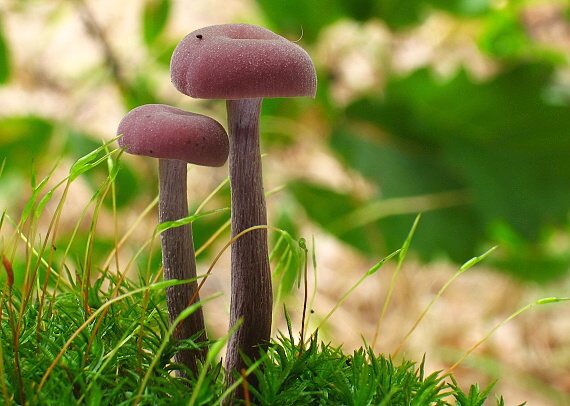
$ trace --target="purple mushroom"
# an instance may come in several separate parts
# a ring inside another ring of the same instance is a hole
[[[127,153],[159,158],[159,223],[178,220],[189,216],[187,197],[187,163],[213,167],[222,166],[227,160],[229,147],[227,133],[221,124],[206,116],[192,113],[166,105],[152,104],[138,107],[129,112],[120,122],[117,133],[123,135],[119,140],[119,145],[126,148]],[[173,279],[184,280],[196,278],[196,266],[191,224],[167,229],[161,234],[162,256],[165,280]],[[172,323],[182,311],[190,305],[190,301],[196,292],[197,282],[192,282],[167,288],[166,293],[170,322]],[[178,334],[174,339],[183,340],[199,334],[198,341],[207,340],[202,310],[198,309],[182,322],[177,330]],[[195,373],[197,372],[197,359],[204,359],[201,351],[184,350],[178,352],[174,361],[186,366]]]
[[[259,121],[262,98],[307,96],[314,97],[316,93],[316,72],[310,57],[300,46],[264,28],[246,24],[228,24],[207,27],[195,31],[186,36],[176,47],[171,60],[171,79],[177,89],[187,95],[198,98],[227,100],[228,128],[230,139],[229,171],[232,196],[232,237],[251,227],[268,224],[263,186],[259,131]],[[240,355],[240,350],[250,359],[260,358],[260,347],[269,343],[272,314],[272,291],[266,229],[257,229],[240,237],[232,244],[231,263],[232,290],[231,297],[230,326],[241,319],[242,323],[230,339],[226,360],[226,369],[239,371],[246,366]]]

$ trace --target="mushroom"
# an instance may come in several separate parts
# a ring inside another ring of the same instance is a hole
[[[206,116],[192,113],[166,105],[150,104],[137,107],[129,112],[119,124],[117,134],[124,135],[118,140],[120,147],[126,147],[126,153],[159,158],[159,222],[162,223],[188,217],[187,186],[187,163],[215,167],[223,165],[227,161],[229,147],[227,133],[220,123]],[[197,277],[191,223],[166,230],[161,234],[162,256],[165,279],[189,280]],[[174,286],[165,289],[170,322],[172,323],[184,309],[188,307],[197,287],[196,281]],[[183,340],[199,334],[198,341],[207,340],[205,329],[203,314],[200,308],[183,321],[177,330],[178,334],[174,339]],[[197,374],[197,359],[203,360],[203,353],[199,351],[184,350],[177,353],[174,359],[177,363],[187,366],[193,373]]]
[[[236,236],[249,228],[268,224],[262,180],[262,170],[259,133],[259,121],[262,98],[277,97],[316,96],[316,72],[310,57],[300,46],[266,29],[248,24],[227,24],[212,26],[196,30],[185,37],[175,49],[171,61],[171,79],[177,89],[188,96],[207,99],[226,99],[230,140],[229,170],[232,199],[232,236]],[[256,229],[241,236],[232,244],[231,263],[232,292],[231,296],[230,327],[241,319],[242,323],[230,339],[226,359],[226,369],[241,371],[245,364],[240,355],[240,351],[252,360],[260,357],[260,346],[266,345],[270,339],[272,311],[272,288],[267,243],[267,229]]]

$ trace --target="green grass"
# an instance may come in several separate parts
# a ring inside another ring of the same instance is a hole
[[[120,169],[120,151],[111,150],[111,141],[74,163],[66,178],[48,189],[53,172],[39,182],[33,176],[31,196],[17,222],[5,210],[0,218],[0,228],[3,232],[0,248],[3,265],[3,290],[0,299],[0,404],[9,405],[219,405],[229,398],[233,388],[226,388],[220,355],[229,335],[203,345],[208,346],[208,356],[197,377],[184,378],[174,377],[173,370],[184,368],[170,361],[177,350],[197,347],[191,339],[173,345],[172,334],[176,326],[169,326],[165,304],[164,287],[184,281],[161,281],[160,266],[153,266],[152,255],[143,253],[156,248],[155,240],[158,232],[177,223],[159,226],[124,268],[139,267],[137,277],[129,277],[126,271],[111,271],[109,267],[123,240],[116,236],[116,242],[108,259],[99,265],[93,262],[93,253],[98,239],[97,220],[105,198],[113,201],[115,177]],[[375,354],[367,344],[350,354],[344,353],[342,349],[319,341],[317,330],[307,333],[305,316],[297,338],[285,308],[288,330],[273,341],[264,355],[243,374],[254,374],[258,382],[257,387],[244,387],[250,399],[243,402],[259,405],[443,405],[476,406],[485,404],[493,385],[483,389],[473,384],[467,392],[462,391],[450,372],[425,372],[424,360],[417,362],[406,360],[395,362],[390,355]],[[305,308],[310,300],[307,290],[307,265],[308,251],[305,240],[295,241],[286,231],[276,230],[279,237],[271,256],[275,275],[277,298],[284,297],[296,284],[305,288]],[[71,184],[86,172],[107,164],[107,175],[78,220],[75,228],[63,246],[58,239],[59,227],[67,194]],[[416,227],[417,221],[403,247],[374,266],[353,286],[324,319],[323,323],[362,282],[373,275],[389,259],[398,255],[398,267],[392,279],[392,288]],[[453,279],[485,257],[488,252],[464,264]],[[525,307],[503,322],[497,328],[530,306],[568,299],[544,299]],[[87,238],[80,241],[78,231],[82,222],[89,223]],[[56,208],[50,219],[45,219],[45,206],[51,202]],[[216,211],[188,217],[187,222]],[[389,300],[389,295],[379,320],[379,328]],[[194,304],[181,317],[197,310]],[[450,285],[446,284],[433,301]],[[216,295],[202,301],[216,300]],[[244,385],[242,378],[234,385]],[[494,403],[504,405],[498,397]],[[275,305],[281,311],[280,299]]]
[[[164,308],[164,283],[157,283],[146,288],[138,288],[123,280],[123,295],[111,299],[114,287],[105,292],[99,291],[98,296],[103,303],[112,303],[86,314],[78,294],[62,293],[55,297],[50,311],[40,315],[38,303],[29,304],[23,310],[21,294],[14,293],[2,303],[2,366],[3,378],[2,397],[5,404],[50,405],[182,405],[218,405],[228,392],[224,387],[221,363],[210,363],[217,355],[220,346],[213,344],[204,371],[197,380],[172,377],[172,370],[181,366],[172,365],[169,360],[176,350],[171,340]],[[369,348],[360,349],[351,354],[344,354],[341,349],[319,342],[316,333],[301,351],[290,328],[288,337],[282,335],[271,345],[267,354],[252,371],[259,380],[259,389],[249,388],[258,405],[481,405],[490,388],[482,392],[475,386],[467,394],[445,380],[446,376],[437,372],[426,376],[423,365],[406,360],[397,366],[390,358],[374,355]],[[107,281],[118,282],[108,274]],[[189,340],[185,344],[193,347],[193,341]],[[21,320],[13,317],[21,312]]]

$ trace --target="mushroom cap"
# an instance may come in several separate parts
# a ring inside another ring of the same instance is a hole
[[[215,167],[224,165],[228,157],[229,149],[228,136],[223,126],[215,120],[206,116],[185,111],[171,106],[159,104],[149,104],[140,106],[130,111],[119,124],[117,134],[123,135],[118,141],[119,145],[126,148],[127,153],[163,159],[175,159],[198,165]]]
[[[296,44],[264,28],[247,24],[225,24],[210,26],[194,31],[186,36],[174,50],[171,61],[171,78],[174,85],[179,91],[191,97],[207,99],[234,99],[276,97],[291,97],[304,96],[315,97],[317,81],[315,67],[307,52]]]

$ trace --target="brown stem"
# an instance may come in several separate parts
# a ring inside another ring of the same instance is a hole
[[[253,360],[258,359],[260,355],[260,348],[268,343],[270,338],[272,314],[272,298],[271,275],[268,256],[267,229],[259,229],[244,234],[233,243],[231,249],[231,290],[230,327],[241,319],[242,323],[229,340],[226,358],[226,368],[229,372],[242,370],[246,366],[240,355],[240,351]],[[262,98],[238,100],[227,100],[229,140],[230,144],[229,165],[232,200],[232,237],[253,226],[267,225],[266,207],[262,179],[262,170],[259,133],[259,118]]]
[[[160,189],[159,194],[159,223],[174,221],[188,216],[187,190],[186,177],[187,163],[177,160],[159,159],[159,168]],[[165,280],[173,279],[184,280],[197,277],[195,256],[193,244],[191,224],[168,229],[161,234],[162,254]],[[180,313],[190,305],[190,301],[197,288],[197,281],[166,288],[166,296],[170,322],[173,323]],[[176,331],[178,333],[175,339],[180,340],[186,339],[202,331],[199,341],[206,341],[206,335],[202,309],[199,308],[183,321]],[[204,360],[204,352],[195,350],[185,350],[177,353],[175,357],[175,362],[187,366],[197,377],[197,360]],[[200,300],[198,296],[196,302]]]

